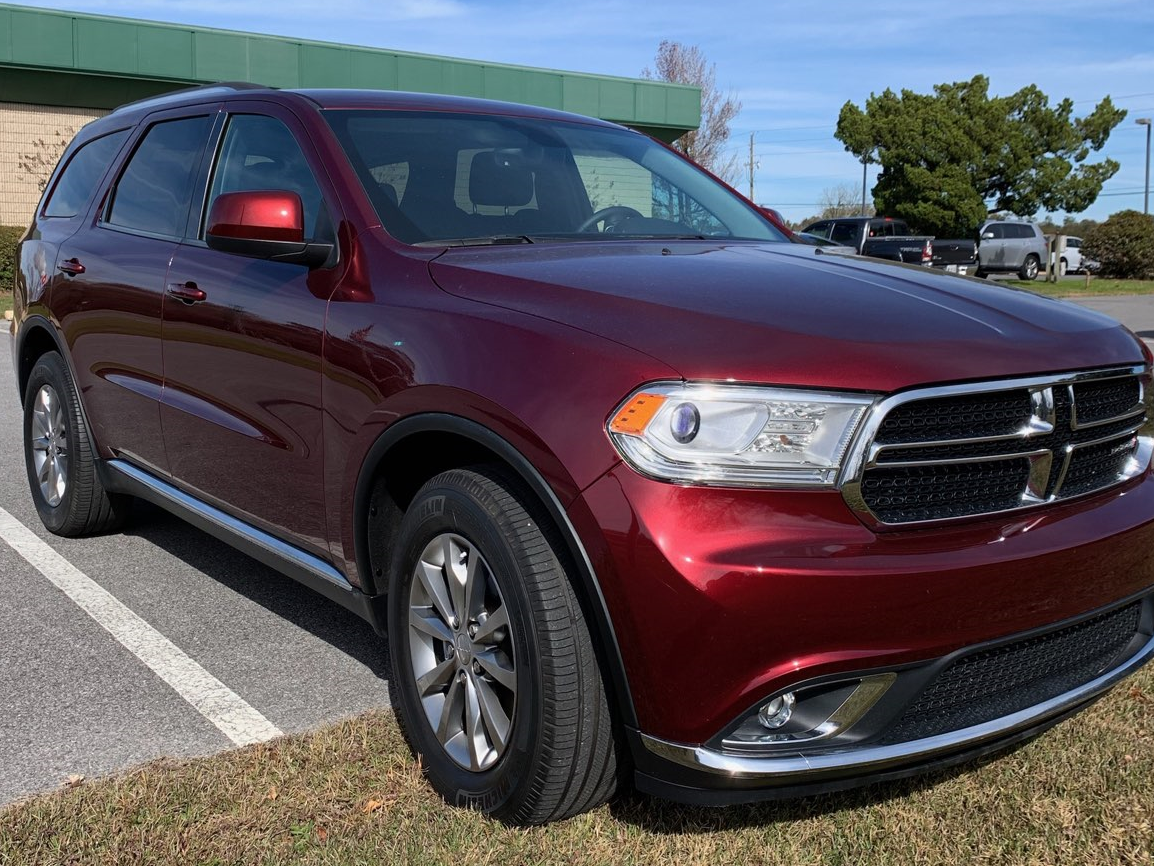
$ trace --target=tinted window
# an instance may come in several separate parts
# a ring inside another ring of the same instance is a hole
[[[853,245],[857,242],[858,226],[852,223],[835,223],[828,238],[835,243]]]
[[[1005,230],[1004,232],[1005,226],[996,223],[986,226],[984,233],[990,233],[993,235],[993,239],[1002,239],[1006,237]]]
[[[182,235],[188,211],[192,180],[209,130],[209,117],[203,116],[157,123],[150,128],[128,163],[117,185],[108,219],[110,224],[157,234],[177,237]]]
[[[300,147],[289,129],[279,119],[257,115],[236,115],[230,118],[209,194],[208,208],[219,194],[258,190],[285,190],[298,193],[302,202],[306,238],[313,239],[329,232],[321,225],[322,195]]]
[[[830,224],[824,222],[814,224],[805,229],[804,232],[809,234],[828,239],[830,231]]]
[[[1032,226],[1028,224],[1023,224],[1019,223],[1008,226],[1011,232],[1008,236],[1020,239],[1032,239],[1036,236]]]
[[[1067,247],[1073,249],[1079,249],[1081,245],[1081,240],[1077,238],[1068,238],[1067,243]]]
[[[79,214],[89,200],[112,160],[118,152],[129,130],[120,130],[89,142],[75,152],[64,169],[44,208],[44,215],[50,217],[70,217]]]

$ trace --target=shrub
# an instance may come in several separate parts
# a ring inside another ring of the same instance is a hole
[[[17,264],[16,257],[16,244],[25,231],[21,228],[4,226],[0,226],[0,292],[11,292],[14,287],[14,275]]]
[[[1105,222],[1088,232],[1084,239],[1082,250],[1083,255],[1101,262],[1101,276],[1120,279],[1154,279],[1154,219],[1135,210],[1128,210],[1114,214]]]

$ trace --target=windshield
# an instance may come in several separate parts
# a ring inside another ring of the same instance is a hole
[[[515,242],[600,238],[718,238],[789,242],[763,215],[705,173],[644,136],[627,130],[551,120],[433,112],[328,110],[324,112],[389,234],[406,243]]]

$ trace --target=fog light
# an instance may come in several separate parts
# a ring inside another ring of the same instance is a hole
[[[764,727],[772,730],[780,728],[790,721],[796,700],[793,692],[789,692],[773,699],[761,707],[758,713],[758,721]]]

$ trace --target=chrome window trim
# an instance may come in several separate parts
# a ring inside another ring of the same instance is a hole
[[[847,452],[837,486],[853,512],[870,528],[900,528],[945,524],[1015,513],[1057,501],[1067,501],[1077,497],[1061,498],[1059,494],[1075,449],[1136,434],[1143,420],[1137,413],[1144,410],[1146,386],[1142,379],[1148,368],[1141,364],[1106,369],[920,388],[894,394],[876,402],[869,408]],[[1054,494],[1044,498],[1037,495],[1035,471],[1023,492],[1022,504],[1014,508],[920,521],[890,522],[879,519],[866,504],[860,488],[866,471],[875,468],[988,462],[993,460],[1028,459],[1040,471],[1039,455],[1042,450],[1064,463]],[[943,397],[1025,390],[1030,391],[1032,416],[1017,434],[877,445],[874,441],[889,412],[907,403]],[[1135,417],[1134,429],[1084,443],[1070,443],[1060,451],[1041,449],[1039,451],[934,461],[876,462],[887,450],[1025,440],[1053,433],[1055,423],[1053,400],[1046,397],[1053,388],[1067,386],[1071,405],[1071,430],[1086,429]],[[1074,406],[1073,385],[1119,378],[1138,378],[1140,405],[1119,415],[1078,426]],[[1105,485],[1075,496],[1094,494],[1143,473],[1154,455],[1154,440],[1139,436],[1134,458],[1124,474]]]
[[[974,748],[1013,736],[1073,710],[1103,693],[1154,658],[1154,636],[1125,661],[1079,687],[1023,710],[979,725],[904,743],[880,746],[869,746],[809,754],[801,752],[788,755],[756,757],[727,753],[706,747],[670,742],[645,734],[640,734],[641,742],[650,752],[681,765],[715,775],[761,781],[769,785],[785,785],[836,776],[880,773]]]

